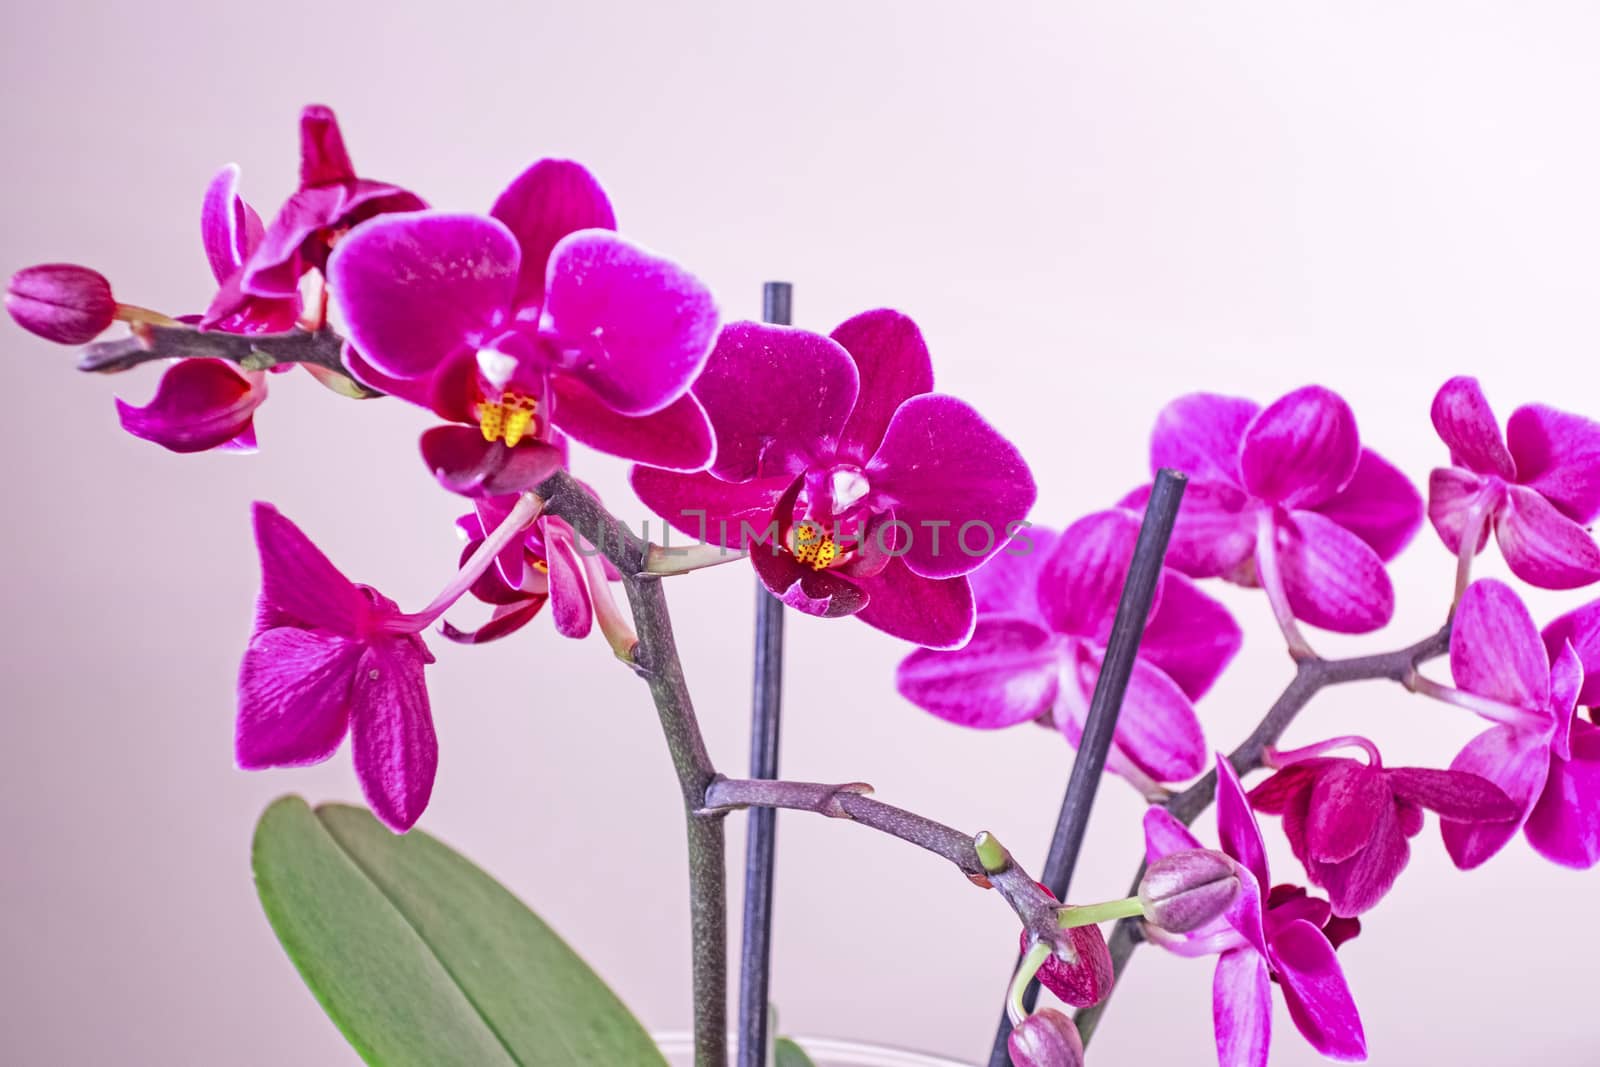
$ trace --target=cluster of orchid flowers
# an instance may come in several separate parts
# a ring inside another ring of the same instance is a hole
[[[898,691],[940,719],[984,730],[1038,722],[1079,741],[1149,487],[1056,531],[1027,524],[1036,485],[1019,451],[964,401],[935,392],[930,354],[915,323],[893,310],[866,311],[827,334],[754,322],[723,323],[709,289],[683,268],[619,236],[606,193],[578,163],[543,159],[515,178],[484,215],[433,210],[405,188],[357,176],[330,110],[311,106],[301,117],[301,185],[266,224],[239,194],[237,167],[223,168],[204,194],[200,231],[218,289],[202,314],[176,318],[117,301],[99,273],[66,263],[27,268],[11,276],[5,305],[22,327],[61,344],[85,344],[122,319],[142,343],[171,328],[244,336],[343,333],[337,365],[304,364],[322,383],[353,396],[390,395],[428,409],[443,422],[420,437],[422,459],[441,485],[467,500],[460,568],[434,601],[413,614],[340,572],[292,522],[264,503],[254,511],[263,587],[239,677],[236,760],[248,769],[325,761],[350,735],[355,769],[374,814],[401,833],[426,809],[439,756],[426,687],[427,631],[472,644],[511,635],[545,610],[564,637],[600,631],[624,660],[636,641],[609,588],[621,575],[562,519],[543,513],[536,487],[570,465],[569,441],[633,462],[631,487],[653,512],[729,560],[747,556],[763,584],[790,607],[820,617],[851,616],[919,646],[898,667]],[[1202,910],[1164,924],[1146,900],[1147,938],[1183,956],[1216,955],[1216,1048],[1223,1067],[1266,1063],[1274,984],[1305,1039],[1332,1059],[1363,1060],[1366,1039],[1335,953],[1397,881],[1429,810],[1457,867],[1478,867],[1521,833],[1541,856],[1578,869],[1600,861],[1600,600],[1539,627],[1509,584],[1470,576],[1492,533],[1512,574],[1536,588],[1575,589],[1600,580],[1600,551],[1586,527],[1600,512],[1600,423],[1537,404],[1517,409],[1502,431],[1475,380],[1457,377],[1437,392],[1431,416],[1451,460],[1429,476],[1426,500],[1399,469],[1362,444],[1351,408],[1331,390],[1309,385],[1265,406],[1204,393],[1175,400],[1156,419],[1150,465],[1187,474],[1187,490],[1106,765],[1152,801],[1144,826],[1152,873],[1173,856],[1189,856],[1177,898],[1226,883]],[[1247,793],[1227,758],[1217,757],[1220,852],[1210,851],[1158,803],[1214,762],[1195,707],[1242,646],[1241,628],[1202,584],[1216,579],[1262,589],[1294,658],[1314,656],[1301,626],[1357,635],[1386,626],[1395,608],[1386,565],[1415,537],[1425,516],[1458,560],[1448,686],[1417,671],[1407,687],[1473,712],[1491,724],[1442,769],[1385,766],[1373,740],[1347,735],[1265,755],[1273,774]],[[127,431],[177,452],[253,449],[269,376],[292,366],[200,356],[171,362],[148,405],[116,404]],[[1038,976],[1068,1004],[1092,1005],[1109,992],[1112,968],[1099,928],[1086,922],[1072,934],[1072,956],[1037,960]],[[1016,1063],[1057,1066],[1082,1055],[1070,1021],[1047,1008],[1024,1018],[1011,1044]],[[1311,887],[1272,882],[1256,814],[1276,814]],[[468,595],[488,606],[489,621],[465,630],[443,620]]]

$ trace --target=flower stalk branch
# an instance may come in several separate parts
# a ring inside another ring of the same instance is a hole
[[[166,325],[140,323],[130,337],[87,345],[76,367],[82,371],[94,373],[120,373],[146,363],[193,358],[213,358],[228,361],[247,371],[261,371],[282,364],[301,363],[339,376],[339,393],[361,399],[380,397],[384,394],[361,384],[349,375],[342,358],[344,340],[329,328],[312,331],[297,329],[279,333],[237,334],[180,324]]]
[[[1306,658],[1296,661],[1296,674],[1248,738],[1228,756],[1231,764],[1241,776],[1265,766],[1269,751],[1317,693],[1328,687],[1357,681],[1388,680],[1405,686],[1420,664],[1448,653],[1451,628],[1449,622],[1438,631],[1413,644],[1393,652],[1341,659]],[[1214,769],[1162,806],[1185,825],[1192,823],[1215,799],[1217,782]],[[1142,937],[1139,919],[1126,917],[1118,922],[1108,943],[1116,974],[1120,978]],[[1085,1043],[1089,1041],[1109,1000],[1079,1011],[1074,1018]],[[1146,866],[1141,863],[1130,893],[1137,893]]]

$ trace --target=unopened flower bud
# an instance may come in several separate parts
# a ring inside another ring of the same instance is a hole
[[[1014,1028],[1009,1038],[1008,1045],[1011,1061],[1014,1067],[1081,1067],[1084,1063],[1084,1048],[1076,1026],[1068,1016],[1054,1009],[1043,1008],[1030,1015]]]
[[[1138,896],[1148,921],[1168,932],[1183,933],[1195,930],[1221,917],[1237,899],[1242,887],[1234,861],[1222,853],[1204,849],[1189,849],[1172,853],[1150,864],[1140,884]]]
[[[89,342],[111,325],[118,310],[107,279],[93,270],[72,264],[45,264],[25,268],[12,275],[4,299],[5,307],[18,325],[36,335],[61,344],[83,344]]]

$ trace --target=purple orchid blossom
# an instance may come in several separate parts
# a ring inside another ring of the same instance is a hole
[[[439,753],[422,669],[434,659],[419,635],[454,603],[537,511],[537,500],[522,500],[446,590],[420,614],[406,614],[374,588],[349,581],[297,527],[268,504],[255,505],[254,523],[263,576],[254,629],[240,668],[235,748],[237,764],[245,769],[307,765],[327,760],[350,734],[356,772],[372,812],[396,833],[410,829],[421,815],[431,794]]]
[[[822,618],[855,615],[880,630],[929,647],[955,647],[967,642],[976,616],[967,575],[996,553],[1019,527],[1037,495],[1032,477],[1018,450],[962,400],[934,393],[931,361],[920,331],[908,317],[887,309],[857,315],[826,336],[788,327],[742,322],[725,327],[694,390],[716,431],[716,456],[708,471],[691,475],[637,466],[631,480],[642,501],[673,526],[713,545],[746,549],[763,584],[791,607]]]
[[[1504,822],[1517,817],[1517,807],[1501,788],[1477,774],[1412,767],[1384,768],[1377,748],[1364,738],[1338,738],[1293,752],[1276,754],[1273,763],[1279,771],[1249,793],[1256,811],[1283,816],[1284,833],[1312,883],[1327,890],[1334,914],[1351,918],[1372,909],[1391,888],[1410,859],[1409,839],[1422,831],[1425,809],[1439,813],[1441,820],[1472,824]],[[1353,745],[1364,748],[1369,761],[1323,756],[1319,753]]]
[[[391,184],[358,177],[347,151],[333,110],[317,104],[303,108],[300,120],[301,160],[300,189],[287,200],[255,244],[237,288],[241,295],[287,300],[297,295],[301,277],[313,268],[325,273],[330,252],[346,231],[381,214],[421,210],[428,205],[413,193]],[[214,302],[205,325],[231,309]]]
[[[1472,558],[1484,549],[1492,529],[1510,571],[1521,579],[1541,588],[1566,589],[1587,585],[1600,577],[1600,550],[1585,527],[1600,514],[1600,423],[1542,405],[1525,405],[1512,413],[1504,434],[1476,379],[1460,376],[1444,383],[1432,403],[1432,422],[1451,453],[1452,466],[1434,470],[1430,476],[1428,516],[1445,544],[1460,557],[1460,584],[1464,586]]]
[[[1172,934],[1147,925],[1147,937],[1180,956],[1218,955],[1213,987],[1213,1009],[1218,1059],[1221,1067],[1265,1067],[1270,1046],[1273,984],[1281,989],[1292,1020],[1309,1043],[1326,1058],[1356,1063],[1367,1058],[1362,1023],[1335,954],[1336,946],[1359,932],[1359,920],[1334,918],[1328,903],[1291,886],[1271,886],[1263,839],[1237,774],[1225,756],[1217,755],[1217,819],[1222,850],[1240,865],[1244,890],[1226,918],[1187,934]],[[1147,860],[1153,862],[1174,852],[1203,847],[1195,836],[1164,808],[1151,807],[1144,818]]]
[[[489,217],[424,211],[372,220],[343,239],[328,265],[333,296],[349,327],[348,367],[359,380],[428,408],[457,425],[432,429],[423,438],[424,458],[446,487],[469,496],[505,494],[527,488],[553,471],[549,444],[556,429],[598,450],[671,469],[699,470],[711,459],[714,444],[705,414],[689,390],[711,350],[719,319],[710,291],[688,272],[615,236],[612,208],[594,177],[576,163],[544,159],[523,172],[496,201]]]
[[[1453,861],[1463,870],[1478,866],[1498,852],[1521,830],[1536,851],[1557,864],[1580,869],[1600,864],[1600,727],[1577,716],[1577,704],[1586,686],[1586,666],[1599,666],[1594,658],[1586,665],[1569,638],[1575,636],[1591,651],[1596,640],[1586,625],[1594,620],[1577,613],[1558,619],[1542,638],[1521,599],[1504,583],[1485,578],[1469,585],[1458,606],[1451,636],[1450,663],[1457,690],[1418,678],[1414,688],[1472,711],[1497,724],[1467,743],[1450,768],[1480,775],[1499,786],[1515,804],[1514,817],[1496,824],[1441,822],[1442,836]]]
[[[1354,415],[1342,397],[1321,386],[1305,386],[1262,408],[1248,400],[1201,392],[1177,399],[1161,412],[1152,435],[1151,469],[1171,468],[1191,476],[1167,558],[1172,566],[1194,577],[1222,577],[1241,584],[1262,586],[1287,637],[1300,653],[1306,651],[1294,620],[1342,633],[1366,633],[1387,624],[1394,611],[1394,591],[1384,565],[1405,547],[1422,523],[1422,498],[1401,472],[1360,442]],[[1142,508],[1148,487],[1130,496],[1125,504]]]
[[[117,399],[117,410],[122,427],[133,435],[183,454],[217,448],[253,452],[257,446],[252,416],[267,397],[266,371],[246,371],[223,359],[200,358],[178,360],[165,373],[152,400],[142,408]],[[214,177],[203,200],[201,218],[202,242],[219,291],[202,323],[218,331],[249,334],[292,330],[300,313],[300,297],[276,298],[251,297],[239,289],[246,262],[259,244],[263,233],[260,217],[237,192],[239,169],[229,164]]]
[[[631,642],[632,634],[609,592],[608,583],[620,580],[621,574],[589,545],[580,547],[577,535],[564,520],[542,515],[496,556],[495,566],[487,569],[471,588],[472,596],[493,607],[491,620],[473,631],[463,631],[445,622],[441,631],[446,638],[464,644],[480,644],[513,634],[535,618],[546,604],[550,604],[553,626],[561,636],[580,639],[588,635],[598,615],[603,630],[616,648],[615,634],[622,633]],[[456,521],[468,540],[462,555],[463,567],[507,517],[516,502],[516,497],[502,496],[475,499],[475,510]]]
[[[955,651],[917,650],[903,660],[896,674],[897,688],[905,698],[946,721],[983,730],[1040,720],[1058,727],[1075,746],[1082,731],[1140,526],[1138,516],[1121,508],[1087,515],[1060,535],[1032,526],[971,577],[978,617],[973,639]],[[1203,771],[1207,758],[1205,740],[1193,704],[1209,689],[1240,648],[1243,635],[1228,611],[1183,574],[1168,569],[1162,576],[1106,766],[1151,795],[1159,783],[1185,781]]]

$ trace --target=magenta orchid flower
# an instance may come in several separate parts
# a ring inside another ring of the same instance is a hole
[[[1459,376],[1443,384],[1432,404],[1432,421],[1450,450],[1452,466],[1433,470],[1429,483],[1428,517],[1446,545],[1460,556],[1464,576],[1472,558],[1484,549],[1492,529],[1510,571],[1521,579],[1541,588],[1569,589],[1600,579],[1600,550],[1585,527],[1600,514],[1600,423],[1541,405],[1525,405],[1512,413],[1502,437],[1499,424],[1476,379]]]
[[[1203,393],[1183,397],[1169,404],[1158,417],[1151,444],[1151,471],[1167,467],[1191,476],[1167,557],[1170,565],[1194,577],[1219,577],[1264,588],[1286,633],[1294,637],[1294,619],[1340,633],[1365,633],[1386,625],[1394,611],[1394,591],[1384,565],[1410,541],[1422,522],[1422,499],[1400,471],[1360,442],[1354,415],[1342,397],[1318,385],[1293,391],[1263,409],[1250,400]],[[1134,493],[1125,503],[1142,507],[1147,489]]]
[[[917,650],[902,661],[895,678],[904,697],[945,721],[985,730],[1044,720],[1054,724],[1075,746],[1083,728],[1140,526],[1138,517],[1127,510],[1108,510],[1081,519],[1060,535],[1032,526],[971,577],[978,615],[973,638],[965,647],[953,651]],[[1168,569],[1163,575],[1120,716],[1106,766],[1150,793],[1157,783],[1187,780],[1203,771],[1207,758],[1204,736],[1192,703],[1208,690],[1241,646],[1242,634],[1228,611],[1182,574]]]
[[[1147,937],[1181,956],[1218,955],[1213,985],[1213,1009],[1218,1059],[1221,1067],[1265,1067],[1271,1039],[1272,987],[1278,986],[1297,1029],[1318,1052],[1330,1059],[1357,1063],[1367,1058],[1363,1026],[1334,951],[1336,946],[1359,932],[1358,920],[1333,918],[1328,903],[1291,886],[1271,886],[1263,839],[1239,780],[1227,758],[1217,755],[1217,819],[1222,850],[1239,864],[1244,888],[1227,917],[1187,934],[1172,934],[1146,925]],[[1152,862],[1175,852],[1203,847],[1195,836],[1164,808],[1151,807],[1144,818],[1147,860]]]
[[[694,390],[716,431],[716,458],[705,473],[687,474],[635,467],[631,482],[643,501],[670,524],[709,544],[746,549],[764,585],[791,607],[823,618],[855,615],[880,630],[929,647],[958,647],[972,634],[975,611],[967,575],[1000,550],[1021,524],[1036,495],[1033,478],[1017,449],[962,400],[934,393],[931,360],[920,332],[909,317],[880,309],[855,316],[827,337],[795,328],[740,322],[725,327]]]
[[[346,361],[357,378],[463,425],[436,428],[423,436],[424,457],[446,487],[468,495],[496,495],[527,488],[550,472],[548,443],[556,429],[601,451],[673,469],[699,470],[711,459],[713,442],[706,416],[689,390],[710,352],[719,319],[710,291],[688,272],[615,236],[612,208],[593,176],[576,163],[547,160],[532,165],[500,195],[489,216],[428,212],[389,216],[367,223],[342,240],[328,267],[333,295],[346,320],[351,343]]]
[[[552,621],[557,634],[578,640],[588,635],[598,613],[606,630],[607,615],[617,613],[606,585],[622,577],[592,546],[581,545],[575,531],[562,519],[542,515],[517,539],[511,540],[496,558],[496,566],[487,569],[471,588],[472,596],[493,607],[491,620],[473,631],[463,631],[445,622],[440,632],[457,643],[480,644],[515,633],[535,617],[547,603],[551,606]],[[463,567],[499,525],[505,522],[517,498],[501,496],[476,499],[475,510],[456,521],[468,540],[461,557]]]
[[[327,760],[350,734],[356,772],[374,815],[399,833],[413,826],[429,802],[437,764],[437,743],[422,669],[434,659],[419,635],[454,603],[537,511],[536,500],[520,501],[475,557],[437,599],[419,614],[406,614],[374,588],[349,581],[297,527],[268,504],[256,504],[253,518],[263,578],[255,625],[240,668],[235,746],[237,763],[245,769],[307,765]]]
[[[287,200],[255,244],[237,288],[245,295],[286,300],[295,297],[302,276],[311,269],[325,271],[331,250],[347,231],[366,220],[388,213],[425,209],[426,203],[414,194],[393,184],[357,177],[333,111],[322,105],[310,105],[302,111],[300,122],[301,157],[299,190]],[[224,310],[215,303],[206,324],[211,326],[210,317]]]
[[[223,359],[198,358],[179,360],[166,371],[152,400],[142,408],[117,400],[117,411],[124,430],[181,454],[217,448],[251,452],[257,447],[252,415],[268,396],[265,371],[246,371]],[[245,264],[262,239],[262,224],[256,213],[237,191],[239,168],[229,164],[214,177],[203,200],[201,220],[202,241],[212,273],[220,289],[202,323],[219,331],[248,334],[292,330],[301,311],[298,294],[287,298],[252,297],[239,289]]]
[[[1410,767],[1384,768],[1375,745],[1360,738],[1340,738],[1278,757],[1279,771],[1248,794],[1256,811],[1283,816],[1283,828],[1296,858],[1303,864],[1311,883],[1327,890],[1334,914],[1353,918],[1371,909],[1390,889],[1409,861],[1409,839],[1422,831],[1425,808],[1438,813],[1442,820],[1471,824],[1504,822],[1517,816],[1517,807],[1501,788],[1477,774]],[[1353,744],[1366,748],[1369,762],[1314,754]]]
[[[1485,578],[1470,585],[1460,600],[1451,634],[1450,665],[1457,687],[1454,691],[1419,678],[1416,689],[1464,707],[1497,724],[1468,743],[1451,764],[1451,769],[1477,774],[1500,786],[1516,807],[1512,818],[1495,823],[1442,822],[1444,844],[1458,867],[1469,870],[1491,858],[1521,830],[1536,852],[1563,866],[1586,869],[1600,862],[1600,727],[1576,716],[1577,704],[1586,684],[1585,666],[1567,635],[1577,636],[1591,649],[1594,638],[1578,628],[1585,620],[1576,613],[1554,622],[1545,642],[1520,598],[1504,583]]]

